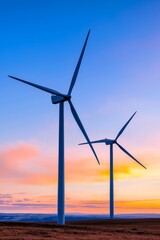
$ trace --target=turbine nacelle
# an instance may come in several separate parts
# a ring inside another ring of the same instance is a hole
[[[104,138],[106,139],[104,141],[106,145],[110,145],[116,143],[116,140],[108,139]]]
[[[51,97],[52,104],[57,104],[61,102],[69,101],[71,98],[71,96],[66,96],[68,95],[64,96],[66,95],[62,96],[59,96],[53,95]]]

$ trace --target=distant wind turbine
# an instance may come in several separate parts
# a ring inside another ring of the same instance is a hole
[[[136,159],[126,150],[117,142],[118,139],[125,129],[129,123],[136,113],[136,111],[122,128],[119,132],[114,140],[110,139],[104,139],[93,141],[91,141],[92,144],[97,143],[105,143],[106,145],[110,145],[110,217],[111,219],[114,218],[114,192],[113,175],[113,144],[115,144],[125,153],[135,161],[139,164],[146,169],[147,168]],[[87,144],[89,143],[82,143],[78,145],[82,145]]]
[[[77,78],[80,67],[84,53],[88,39],[90,32],[90,30],[89,30],[79,58],[73,75],[69,89],[67,94],[64,94],[49,88],[44,87],[27,81],[21,79],[16,77],[10,76],[9,77],[32,86],[46,92],[52,94],[51,99],[53,104],[59,104],[59,146],[58,167],[58,216],[57,223],[60,224],[65,224],[65,200],[64,171],[64,102],[68,102],[69,103],[72,114],[77,124],[82,132],[94,155],[98,162],[99,164],[99,161],[95,151],[86,132],[78,115],[71,101],[71,94]]]

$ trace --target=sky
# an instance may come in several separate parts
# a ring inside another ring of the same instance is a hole
[[[57,201],[57,172],[58,150],[58,105],[52,105],[50,95],[46,93],[9,78],[9,74],[62,92],[67,93],[76,64],[89,28],[91,31],[84,56],[72,96],[72,101],[91,140],[116,137],[117,133],[136,110],[137,113],[119,139],[119,143],[125,147],[130,153],[147,167],[146,171],[114,145],[114,167],[115,213],[119,214],[130,213],[160,213],[160,179],[159,175],[160,163],[160,93],[160,1],[156,0],[91,0],[86,1],[24,0],[6,0],[0,2],[0,81],[1,85],[0,100],[0,212],[56,213]],[[93,154],[88,146],[77,145],[85,140],[74,120],[67,103],[65,103],[65,173],[66,213],[109,213],[109,147],[103,144],[94,145],[97,154],[101,163],[99,167]]]

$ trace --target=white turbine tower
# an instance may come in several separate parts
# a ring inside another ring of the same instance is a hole
[[[114,217],[114,182],[113,184],[114,179],[113,172],[114,172],[113,167],[113,144],[115,144],[125,153],[135,161],[139,164],[146,169],[147,168],[136,159],[126,150],[117,142],[118,139],[125,129],[129,123],[136,113],[136,111],[122,128],[117,135],[115,139],[104,139],[93,141],[91,141],[92,144],[97,143],[105,143],[106,145],[110,145],[110,218],[113,219]],[[82,143],[78,145],[82,145],[87,144],[89,143]]]
[[[86,132],[78,115],[71,101],[71,94],[76,81],[81,63],[88,39],[90,32],[90,30],[88,33],[83,47],[79,58],[73,75],[69,89],[67,94],[64,94],[54,90],[26,81],[16,77],[10,76],[9,77],[32,86],[46,92],[52,94],[51,99],[53,104],[59,104],[59,146],[58,167],[58,216],[57,223],[60,224],[65,224],[65,190],[64,181],[65,183],[64,176],[64,125],[64,102],[68,102],[73,116],[84,136],[99,164],[99,161],[95,151]]]

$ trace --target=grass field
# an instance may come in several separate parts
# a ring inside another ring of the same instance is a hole
[[[141,240],[145,239],[152,240],[160,240],[160,219],[132,219],[126,220],[97,220],[83,221],[67,222],[65,226],[59,226],[53,223],[33,223],[11,222],[0,222],[0,240],[36,240],[34,239],[40,240],[45,239],[50,240],[48,239],[63,240],[71,240],[73,239],[78,240],[82,239],[83,240],[96,240],[100,239],[101,240],[108,239],[112,240],[116,239],[117,240],[121,239],[126,240],[124,239],[133,240]]]

